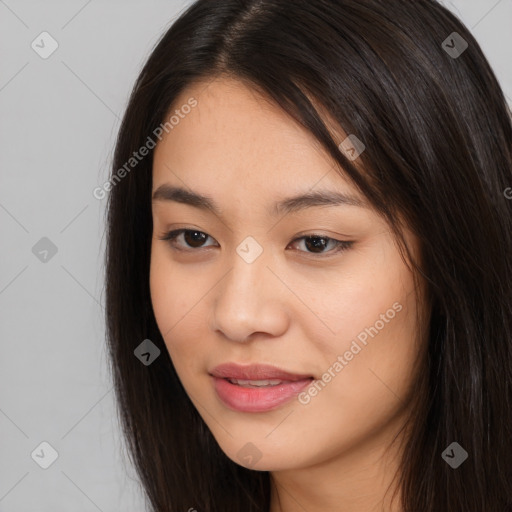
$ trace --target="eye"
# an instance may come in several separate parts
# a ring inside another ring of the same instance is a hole
[[[182,228],[165,233],[157,239],[168,241],[173,249],[193,252],[193,250],[212,246],[203,244],[209,238],[214,239],[205,233],[197,230]],[[299,252],[303,252],[320,255],[327,254],[336,254],[351,247],[354,242],[338,240],[333,238],[315,234],[300,237],[292,241],[290,245],[295,244],[300,241],[304,243],[305,250],[299,250]],[[178,239],[183,235],[182,239],[186,245],[184,246],[177,243]],[[331,250],[325,250],[325,249],[331,244]]]
[[[163,236],[158,239],[168,241],[170,245],[178,250],[187,250],[204,247],[204,241],[211,237],[205,233],[197,230],[189,229],[185,229],[181,228],[167,233]],[[177,247],[176,240],[183,234],[183,239],[187,244],[186,248],[181,247]]]
[[[312,234],[295,239],[291,244],[293,244],[299,241],[304,242],[303,246],[308,250],[304,251],[299,252],[309,252],[313,254],[329,254],[327,255],[338,253],[351,247],[353,243],[352,241],[343,241],[320,235]],[[333,248],[329,251],[325,250],[329,245]]]

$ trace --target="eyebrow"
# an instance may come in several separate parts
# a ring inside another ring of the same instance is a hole
[[[274,203],[273,208],[270,213],[275,216],[281,214],[287,214],[303,210],[309,208],[323,206],[334,206],[349,205],[364,208],[368,208],[367,203],[355,197],[339,192],[327,190],[321,190],[314,192],[310,192],[290,197]],[[161,201],[174,201],[196,207],[205,210],[209,210],[220,217],[222,214],[221,210],[211,197],[179,187],[167,184],[163,184],[156,189],[152,197],[152,202]]]

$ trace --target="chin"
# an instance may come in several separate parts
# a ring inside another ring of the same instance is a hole
[[[276,445],[266,441],[260,436],[255,436],[256,442],[246,441],[239,443],[234,443],[232,438],[228,446],[224,445],[220,445],[220,447],[227,457],[237,464],[251,470],[262,471],[281,471],[291,469],[295,469],[308,465],[304,458],[305,454],[298,454],[296,445]]]

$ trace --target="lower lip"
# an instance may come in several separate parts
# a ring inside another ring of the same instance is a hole
[[[276,408],[288,401],[299,393],[313,381],[313,379],[305,379],[297,381],[285,381],[279,385],[259,388],[252,388],[244,387],[234,384],[223,378],[212,377],[214,382],[215,389],[219,397],[225,405],[234,410],[244,412],[265,412]]]

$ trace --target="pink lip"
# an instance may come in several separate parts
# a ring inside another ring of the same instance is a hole
[[[242,412],[265,412],[276,408],[288,401],[312,382],[313,376],[293,374],[269,365],[256,365],[242,366],[229,363],[218,366],[210,372],[216,393],[225,405],[234,410]],[[255,380],[276,379],[284,381],[276,386],[257,388],[243,387],[229,382],[228,378],[235,379]]]
[[[225,363],[215,367],[210,373],[213,377],[253,380],[276,379],[290,381],[294,381],[311,378],[311,375],[301,374],[294,374],[270,365],[261,364],[241,365],[234,363]]]

